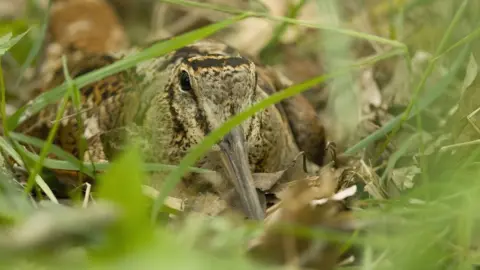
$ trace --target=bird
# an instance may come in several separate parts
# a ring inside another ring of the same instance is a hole
[[[272,94],[292,84],[283,74],[224,43],[213,39],[203,39],[162,56],[142,62],[131,68],[89,84],[81,88],[81,108],[78,112],[72,102],[68,103],[53,142],[64,150],[76,156],[80,155],[79,140],[86,139],[88,147],[82,158],[86,161],[100,162],[114,159],[132,139],[139,141],[145,161],[150,162],[175,165],[186,155],[191,148],[230,118]],[[267,173],[280,171],[290,164],[300,152],[304,151],[313,167],[322,166],[326,143],[325,129],[311,104],[300,94],[260,111],[234,128],[197,162],[196,167],[220,172],[220,179],[205,179],[194,173],[187,174],[180,185],[195,196],[203,192],[211,192],[217,195],[231,207],[237,209],[250,219],[261,220],[265,217],[265,205],[253,182],[252,173],[258,172]],[[75,57],[74,52],[67,55],[68,70],[73,78],[111,64],[143,49],[139,46],[113,52],[87,52],[77,49],[82,52],[82,57]],[[59,104],[50,104],[39,112],[30,116],[17,127],[14,131],[46,140],[57,113]],[[58,67],[45,85],[44,89],[51,89],[65,81],[62,68]]]

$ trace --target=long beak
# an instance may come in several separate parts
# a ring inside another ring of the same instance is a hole
[[[243,129],[240,127],[236,127],[227,134],[219,144],[221,151],[221,158],[229,178],[232,179],[234,186],[239,195],[242,206],[248,218],[258,220],[264,220],[264,212],[261,206],[254,184],[252,175],[249,167],[247,154],[245,148]]]

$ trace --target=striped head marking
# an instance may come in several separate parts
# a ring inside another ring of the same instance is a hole
[[[241,57],[209,54],[187,57],[174,68],[169,87],[169,101],[172,117],[177,117],[174,121],[177,125],[181,125],[188,141],[196,143],[200,142],[206,134],[217,128],[232,116],[241,112],[251,105],[255,99],[257,80],[255,66],[253,62]],[[218,142],[220,158],[208,159],[216,165],[220,165],[231,185],[235,188],[243,210],[247,217],[259,220],[264,218],[264,211],[260,203],[254,184],[249,166],[248,153],[245,141],[252,119],[248,119],[240,126],[235,127]]]
[[[190,138],[198,140],[220,125],[233,115],[237,114],[252,104],[256,87],[256,75],[254,63],[244,58],[221,55],[196,55],[184,59],[174,68],[168,88],[168,95],[172,113]]]

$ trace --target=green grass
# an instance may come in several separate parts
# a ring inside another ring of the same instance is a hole
[[[248,16],[246,13],[227,20],[190,32],[167,41],[162,41],[155,44],[139,53],[123,59],[113,64],[83,75],[73,80],[78,87],[82,87],[88,84],[104,78],[110,75],[118,73],[134,66],[141,62],[160,56],[198,40],[205,38],[222,29]],[[27,109],[30,114],[36,113],[49,104],[55,103],[60,99],[67,89],[66,83],[65,83],[37,97],[27,106],[22,107],[13,115],[9,119],[9,128],[13,129],[21,122],[20,119]]]
[[[200,158],[215,144],[233,128],[258,112],[285,99],[301,93],[309,89],[314,86],[334,77],[347,73],[353,68],[359,68],[364,66],[364,62],[359,62],[343,69],[334,74],[329,74],[316,77],[303,83],[299,84],[293,86],[271,95],[251,107],[228,120],[221,126],[215,130],[214,130],[203,140],[199,144],[192,147],[188,154],[181,161],[177,169],[167,176],[165,183],[157,200],[152,211],[152,220],[156,220],[156,215],[158,214],[158,210],[166,197],[173,189],[187,171],[186,168],[193,166],[196,161]],[[366,63],[370,63],[371,59],[367,59]],[[393,56],[393,54],[388,54],[388,56]]]
[[[28,199],[13,192],[10,181],[0,180],[0,202],[14,202],[19,207],[0,207],[0,259],[5,269],[63,269],[67,266],[80,269],[228,269],[273,269],[250,259],[244,252],[249,238],[264,230],[260,224],[250,223],[235,224],[228,219],[219,217],[207,219],[188,217],[185,222],[169,223],[176,228],[166,226],[164,202],[183,175],[189,171],[208,173],[204,170],[192,167],[211,147],[234,127],[252,115],[287,98],[301,93],[316,85],[354,76],[366,68],[384,62],[405,61],[407,69],[405,80],[413,93],[404,111],[369,135],[349,146],[345,153],[364,158],[365,164],[379,168],[370,172],[377,176],[366,177],[365,182],[376,182],[378,188],[388,190],[394,183],[392,172],[401,167],[402,159],[408,159],[407,165],[419,168],[422,172],[413,178],[414,188],[389,194],[390,200],[376,199],[364,194],[359,200],[369,206],[354,209],[355,216],[371,225],[366,230],[355,235],[334,233],[320,228],[287,226],[284,233],[315,241],[341,241],[343,250],[352,244],[363,250],[361,264],[347,269],[472,269],[472,264],[480,264],[478,251],[471,247],[478,245],[478,205],[480,201],[479,168],[477,160],[480,153],[475,147],[458,149],[455,154],[435,152],[427,156],[428,142],[421,140],[418,145],[411,139],[426,131],[425,112],[440,108],[449,111],[451,104],[440,104],[445,97],[462,88],[470,54],[478,58],[479,25],[466,14],[475,11],[473,1],[436,1],[414,0],[396,4],[388,21],[393,39],[349,29],[340,24],[335,26],[297,20],[293,17],[298,11],[293,6],[289,17],[274,16],[266,12],[249,11],[188,1],[162,1],[196,8],[211,9],[237,15],[228,19],[156,44],[139,53],[114,64],[73,79],[69,75],[64,61],[66,83],[41,95],[8,118],[6,112],[6,98],[2,70],[0,66],[1,112],[5,137],[0,138],[0,150],[31,171],[24,191],[28,193],[37,183],[52,201],[57,202],[52,191],[38,175],[43,167],[81,171],[93,177],[96,170],[106,171],[98,179],[98,186],[94,190],[94,199],[98,207],[86,213],[80,211],[80,206],[62,213],[58,205],[46,207],[43,219],[56,221],[40,223],[33,219],[24,224],[36,210]],[[141,62],[164,54],[200,39],[207,37],[248,17],[256,17],[280,22],[274,36],[268,46],[268,55],[275,54],[275,45],[287,24],[317,29],[321,32],[367,41],[383,46],[384,50],[363,59],[348,58],[348,65],[332,57],[328,72],[292,86],[265,99],[230,119],[192,148],[178,166],[144,163],[137,146],[133,144],[120,156],[108,164],[89,164],[52,144],[58,122],[69,98],[79,110],[78,89],[87,84],[132,67]],[[11,131],[22,121],[22,114],[38,112],[47,105],[61,101],[56,123],[44,141]],[[411,52],[423,46],[407,35],[411,23],[442,33],[438,39],[424,41],[437,44],[426,66],[415,79]],[[170,171],[159,190],[159,195],[153,202],[143,195],[141,187],[146,178],[146,171],[165,171]],[[387,145],[398,144],[398,151],[390,155],[383,167],[375,161],[377,156],[367,156],[363,150],[373,145],[383,153]],[[412,21],[411,16],[417,11],[444,10],[444,29],[419,16]],[[42,149],[38,156],[19,148],[20,143],[27,143]],[[450,132],[449,127],[441,127],[429,132],[434,139]],[[0,39],[0,51],[6,53],[13,43]],[[9,234],[4,229],[13,225],[22,230],[24,234]],[[440,66],[446,68],[446,73],[438,79],[431,78]],[[55,153],[61,160],[46,159],[48,153]],[[35,54],[35,45],[25,66],[32,62]],[[402,141],[398,138],[406,133],[410,139]],[[75,217],[82,221],[71,224]]]

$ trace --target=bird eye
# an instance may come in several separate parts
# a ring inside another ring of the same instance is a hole
[[[184,91],[188,91],[192,90],[192,88],[189,76],[187,72],[182,70],[179,76],[180,85],[182,90]]]

